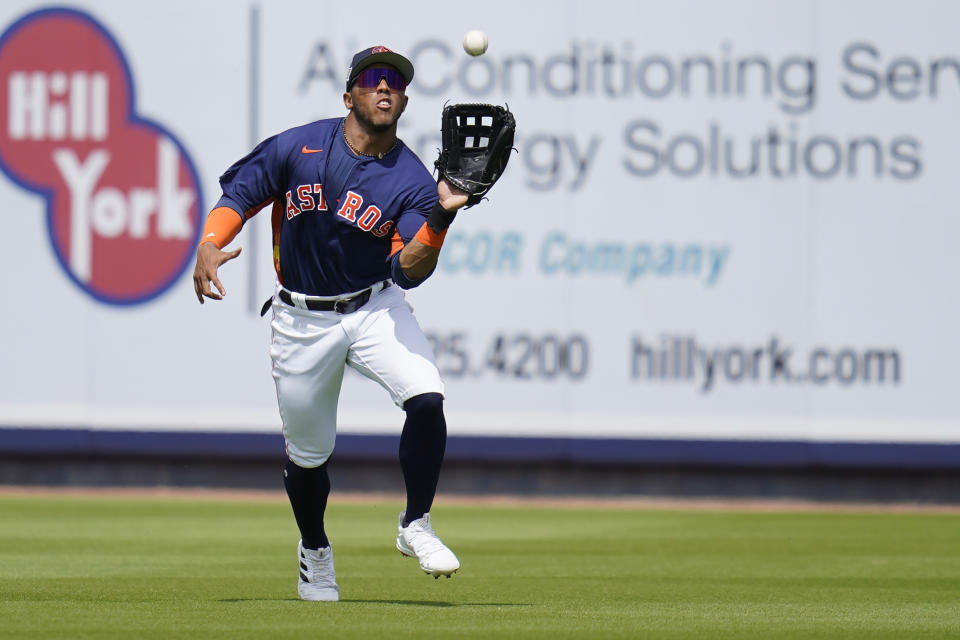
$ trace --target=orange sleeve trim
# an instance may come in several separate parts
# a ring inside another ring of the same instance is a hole
[[[394,256],[395,254],[403,249],[405,245],[403,240],[398,230],[395,229],[394,233],[391,240],[391,246],[390,257]]]
[[[278,280],[282,286],[283,282],[280,260],[280,238],[282,227],[282,222],[285,215],[285,211],[283,206],[278,199],[274,199],[272,207],[271,217],[271,221],[273,245],[273,255],[274,265]]]
[[[244,212],[244,217],[247,221],[268,205],[276,201],[276,198],[269,198],[263,202],[251,208]]]
[[[199,244],[212,241],[218,248],[222,249],[233,240],[242,228],[243,218],[238,212],[228,207],[217,207],[208,215]]]
[[[440,249],[444,241],[447,230],[446,228],[442,232],[438,233],[429,227],[427,223],[424,223],[414,237],[423,244],[432,248]]]

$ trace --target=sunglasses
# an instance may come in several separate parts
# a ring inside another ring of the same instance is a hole
[[[379,86],[381,79],[385,79],[389,88],[395,91],[405,91],[407,84],[406,80],[398,70],[390,68],[370,68],[361,72],[354,80],[354,84],[362,89],[374,89]]]

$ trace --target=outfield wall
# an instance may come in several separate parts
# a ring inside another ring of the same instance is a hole
[[[0,450],[16,454],[45,442],[73,443],[73,452],[184,449],[209,441],[211,451],[248,447],[272,452],[280,430],[267,353],[269,323],[256,314],[273,284],[269,215],[256,216],[235,243],[245,252],[220,273],[229,292],[225,302],[197,305],[189,273],[202,220],[218,195],[218,175],[264,136],[321,117],[342,115],[342,81],[352,52],[378,42],[409,55],[417,69],[399,134],[429,165],[439,144],[439,113],[446,100],[508,103],[519,123],[516,155],[488,202],[460,215],[449,235],[435,277],[407,296],[433,343],[446,384],[452,455],[497,459],[664,462],[957,468],[960,464],[960,407],[954,392],[960,355],[955,177],[959,133],[960,51],[954,34],[960,5],[940,2],[655,2],[488,3],[489,13],[513,18],[484,24],[473,17],[372,0],[359,24],[353,10],[316,3],[169,3],[77,2],[67,11],[13,0],[0,7],[0,191],[8,241],[0,257],[0,274],[7,303],[0,327]],[[399,432],[402,416],[379,387],[350,372],[345,379],[340,416],[342,454],[375,457]],[[491,42],[487,55],[470,59],[459,47],[460,35],[472,27],[485,29]]]

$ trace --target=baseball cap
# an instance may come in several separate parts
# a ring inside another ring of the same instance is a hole
[[[357,53],[353,57],[348,73],[345,90],[349,91],[352,83],[363,70],[377,64],[385,64],[395,67],[401,74],[409,85],[414,75],[414,67],[408,59],[384,46],[373,46]]]

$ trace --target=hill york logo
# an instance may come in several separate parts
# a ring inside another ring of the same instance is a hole
[[[69,9],[48,9],[28,14],[8,28],[0,38],[0,167],[17,184],[46,198],[48,235],[56,255],[69,277],[95,299],[112,304],[125,305],[145,302],[162,293],[178,279],[191,260],[200,225],[201,191],[194,166],[179,142],[161,126],[136,115],[132,78],[123,53],[111,35],[89,15]]]

